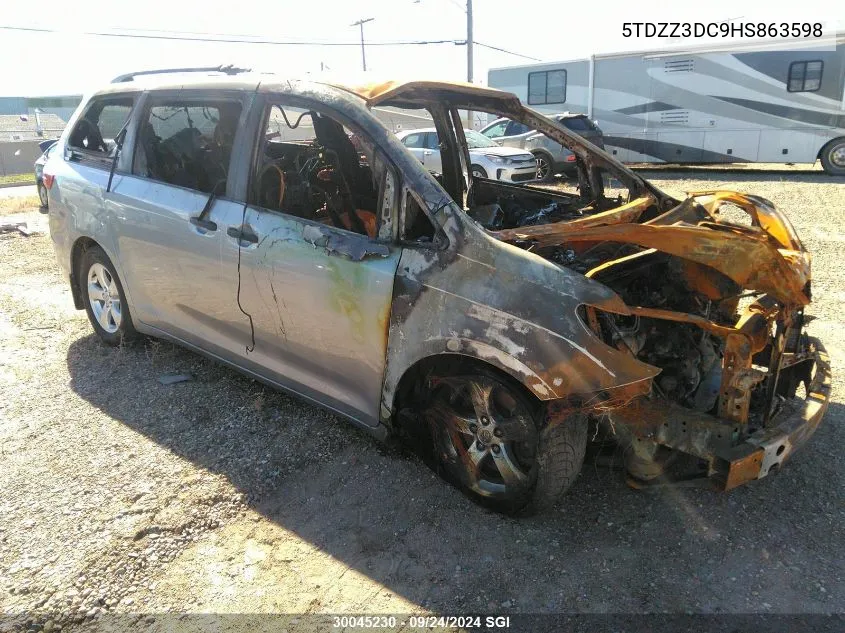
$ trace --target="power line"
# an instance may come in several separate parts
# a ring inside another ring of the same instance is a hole
[[[158,40],[245,44],[291,46],[360,46],[360,42],[338,42],[311,40],[282,40],[256,39],[251,36],[233,36],[222,34],[218,37],[195,37],[184,35],[179,35],[177,31],[152,31],[164,34],[126,33],[121,33],[98,31],[86,31],[78,32],[44,28],[12,26],[0,26],[1,30],[56,34],[72,34],[103,37]],[[369,46],[443,45],[441,44],[466,45],[466,40],[456,39],[441,39],[437,40],[410,40],[382,41],[366,42]],[[495,46],[476,41],[475,45],[500,52],[535,61],[542,61],[540,59]]]
[[[292,45],[315,46],[360,46],[360,42],[338,42],[291,40],[246,39],[235,37],[192,37],[173,35],[162,35],[122,33],[90,31],[75,32],[52,29],[28,27],[0,26],[0,30],[7,30],[59,34],[71,34],[104,37],[139,39],[164,40],[222,43],[256,44],[267,45]],[[398,41],[367,42],[367,46],[394,46],[415,45],[446,44],[463,45],[465,40],[444,39],[440,40],[420,40]]]
[[[531,60],[536,61],[541,61],[543,60],[533,57],[515,52],[502,48],[479,42],[480,41],[475,40],[475,45],[497,51]]]

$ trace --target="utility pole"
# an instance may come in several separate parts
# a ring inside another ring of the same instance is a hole
[[[360,19],[349,26],[359,26],[360,30],[361,46],[362,62],[363,70],[366,71],[367,70],[366,63],[365,51],[364,38],[363,26],[365,23],[373,21],[375,18]]]
[[[467,0],[466,4],[467,26],[467,81],[472,84],[473,81],[473,13],[472,0]]]
[[[473,83],[474,74],[473,71],[473,13],[472,0],[466,0],[467,30],[467,39],[466,43],[467,49],[467,79],[468,83]],[[472,111],[467,111],[468,123],[468,129],[473,129],[473,115]]]

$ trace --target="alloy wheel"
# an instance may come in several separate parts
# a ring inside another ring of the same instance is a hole
[[[93,314],[97,322],[107,333],[112,334],[119,330],[122,318],[120,295],[114,277],[103,264],[96,262],[89,268],[87,279],[88,296]]]
[[[440,460],[468,490],[486,498],[504,501],[518,499],[531,487],[532,470],[536,460],[538,433],[527,405],[505,384],[487,376],[477,375],[438,378],[427,417],[432,430]]]
[[[549,177],[551,171],[551,167],[550,163],[546,157],[541,155],[539,155],[535,157],[536,159],[536,165],[537,169],[536,174],[536,178],[539,180],[544,180]]]
[[[838,145],[831,149],[829,156],[831,162],[837,167],[841,168],[845,168],[845,143]]]

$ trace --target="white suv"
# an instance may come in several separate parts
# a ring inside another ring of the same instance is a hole
[[[471,169],[473,177],[486,178],[510,182],[523,182],[536,179],[536,159],[530,152],[516,148],[498,145],[482,134],[472,130],[465,130],[464,134],[466,138],[471,162]],[[440,173],[442,169],[439,138],[434,127],[400,132],[397,136],[402,142],[420,161],[430,171]]]

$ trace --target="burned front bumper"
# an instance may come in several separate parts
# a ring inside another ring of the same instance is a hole
[[[809,440],[819,425],[828,407],[832,382],[829,357],[820,341],[813,339],[815,368],[815,374],[806,389],[805,399],[784,405],[790,409],[784,411],[774,420],[775,424],[754,433],[743,442],[730,450],[716,454],[714,479],[720,482],[723,489],[727,490],[754,479],[758,479],[776,471],[796,450]]]
[[[769,425],[750,434],[745,434],[741,424],[671,404],[640,401],[612,413],[614,422],[623,424],[636,440],[650,442],[697,457],[707,463],[709,479],[717,489],[727,490],[773,473],[800,447],[814,434],[828,406],[831,388],[831,375],[829,357],[820,341],[811,338],[814,372],[803,399],[797,398],[785,402],[777,415],[772,418]]]

